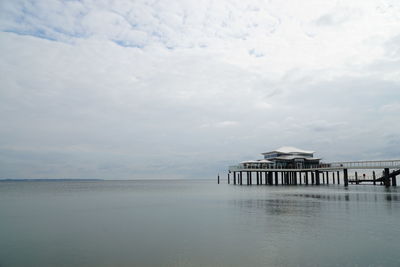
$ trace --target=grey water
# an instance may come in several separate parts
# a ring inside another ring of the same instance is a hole
[[[352,186],[345,188],[339,185],[319,186],[238,186],[223,184],[217,185],[215,181],[205,180],[179,180],[171,181],[146,181],[26,181],[20,182],[6,181],[0,182],[0,266],[224,266],[400,266],[400,190],[396,188],[386,188],[379,186]]]

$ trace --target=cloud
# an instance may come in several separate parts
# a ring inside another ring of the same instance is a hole
[[[399,82],[396,46],[398,37],[397,2],[385,5],[380,1],[350,1],[340,5],[335,1],[308,1],[299,5],[293,2],[271,1],[264,3],[257,1],[115,1],[77,1],[3,1],[0,7],[0,46],[2,53],[0,64],[0,177],[74,177],[81,178],[94,177],[114,179],[177,177],[213,177],[228,165],[283,145],[292,145],[317,151],[319,155],[332,160],[355,159],[362,155],[377,155],[391,144],[399,128],[391,122],[398,117]]]
[[[385,113],[389,113],[389,114],[394,112],[398,114],[400,114],[400,102],[394,102],[396,103],[391,103],[383,105],[380,109],[380,111],[384,112]]]

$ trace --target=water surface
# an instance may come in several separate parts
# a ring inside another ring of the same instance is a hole
[[[213,181],[189,180],[161,181],[78,181],[42,182],[0,182],[0,266],[250,266],[400,266],[400,191],[396,188],[386,189],[380,186],[351,186],[347,189],[342,186],[237,186],[222,184],[218,185]]]

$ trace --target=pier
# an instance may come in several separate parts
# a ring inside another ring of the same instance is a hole
[[[271,152],[263,153],[264,159],[258,160],[244,161],[235,166],[230,166],[228,172],[228,184],[241,185],[307,185],[318,185],[343,184],[346,188],[350,184],[358,185],[362,184],[383,185],[387,187],[393,186],[397,186],[397,176],[400,175],[400,159],[392,160],[356,161],[349,161],[325,163],[321,163],[319,159],[313,157],[313,151],[306,151],[291,147],[284,147]],[[372,170],[372,176],[358,173],[361,170]]]

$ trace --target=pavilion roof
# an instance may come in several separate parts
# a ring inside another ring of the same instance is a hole
[[[266,152],[262,153],[263,155],[275,152],[282,153],[289,153],[287,154],[294,153],[302,153],[311,154],[315,152],[316,151],[312,151],[304,150],[294,147],[288,146],[284,146],[270,152]]]
[[[248,163],[272,163],[274,162],[264,159],[260,159],[262,160],[249,160],[240,162],[241,164]]]

